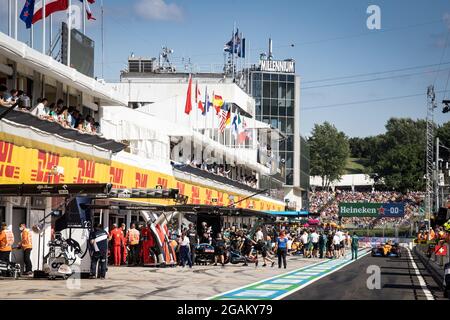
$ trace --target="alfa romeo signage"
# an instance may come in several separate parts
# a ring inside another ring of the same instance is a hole
[[[339,203],[339,216],[344,217],[404,217],[404,205],[403,201],[398,203]]]

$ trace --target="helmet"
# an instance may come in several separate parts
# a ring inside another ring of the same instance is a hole
[[[443,226],[445,231],[450,232],[450,218]]]

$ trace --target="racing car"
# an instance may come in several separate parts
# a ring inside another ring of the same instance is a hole
[[[389,241],[383,244],[381,243],[373,247],[371,253],[372,257],[401,257],[401,249],[398,243],[393,243]]]

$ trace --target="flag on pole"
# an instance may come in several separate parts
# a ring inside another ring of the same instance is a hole
[[[228,123],[231,116],[231,115],[230,111],[228,107],[228,104],[224,102],[223,107],[221,108],[219,117],[220,117],[219,131],[222,133],[223,133],[227,125],[227,121],[228,119]]]
[[[202,115],[207,115],[205,114],[209,112],[209,107],[212,106],[212,102],[209,101],[209,96],[207,92],[207,87],[205,87],[205,94],[204,111],[203,110]]]
[[[242,119],[242,124],[238,139],[239,144],[240,143],[243,143],[248,139],[250,138],[249,133],[247,131],[247,124],[245,120],[245,118]]]
[[[45,11],[45,17],[47,17],[55,12],[67,10],[69,5],[68,0],[46,0]],[[32,18],[32,25],[43,18],[43,14],[42,1],[39,1],[35,3],[34,10]],[[31,0],[26,0],[27,3]]]
[[[35,0],[26,0],[26,1],[20,15],[20,19],[25,22],[26,26],[27,29],[31,28],[33,18],[34,14]]]
[[[186,100],[185,108],[185,112],[188,116],[192,109],[192,77],[190,74],[189,79],[189,81],[188,86]]]
[[[80,0],[81,3],[86,2],[86,16],[88,20],[96,20],[96,19],[93,15],[89,5],[89,3],[92,4],[96,3],[95,2],[95,0]]]
[[[214,93],[213,100],[213,105],[216,110],[216,115],[218,115],[224,103],[222,96],[216,95]]]
[[[202,111],[202,115],[204,112],[204,108],[203,103],[201,99],[201,94],[198,85],[198,81],[196,82],[195,95],[195,102],[200,110]]]
[[[235,137],[237,137],[238,133],[238,116],[236,113],[233,118],[232,125],[232,132]]]

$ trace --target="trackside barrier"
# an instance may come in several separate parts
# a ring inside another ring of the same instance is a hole
[[[450,247],[448,243],[444,244],[447,248],[447,256],[437,256],[434,251],[435,251],[435,243],[420,243],[414,245],[414,251],[418,256],[427,269],[429,270],[432,276],[435,280],[437,284],[443,288],[444,270],[445,263],[449,263],[450,259],[449,251]]]

